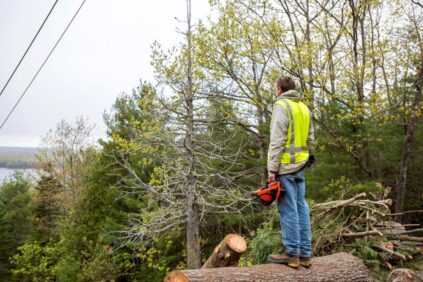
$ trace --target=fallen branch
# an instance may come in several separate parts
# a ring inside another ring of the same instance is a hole
[[[345,206],[351,203],[360,198],[366,197],[366,193],[361,193],[351,198],[346,200],[334,201],[318,204],[314,205],[313,208],[314,209],[335,209],[340,207]]]
[[[423,213],[423,210],[410,210],[412,211],[407,211],[396,213],[387,214],[390,216],[394,216],[406,214],[411,213]]]
[[[386,248],[382,246],[377,245],[373,245],[372,247],[380,250],[390,254],[393,255],[397,256],[398,257],[403,260],[406,260],[406,257],[403,255],[390,249]]]
[[[423,237],[419,237],[404,235],[398,235],[400,236],[394,235],[388,235],[388,237],[395,238],[401,240],[408,241],[423,242]]]
[[[372,231],[368,231],[349,233],[345,233],[341,234],[341,237],[363,237],[371,235],[380,235],[380,232],[376,230],[370,230]]]
[[[372,226],[371,225],[372,230],[376,232],[378,232],[376,233],[380,236],[384,236],[384,234],[380,231],[374,227]]]
[[[395,226],[386,226],[380,223],[378,223],[374,225],[376,226],[380,229],[395,229],[399,227]],[[400,226],[404,227],[419,227],[422,225],[418,224],[404,224]]]
[[[423,246],[423,242],[403,241],[397,241],[393,240],[393,242],[398,242],[396,243],[404,245],[407,246],[418,247]]]
[[[419,229],[415,229],[404,231],[403,231],[395,234],[398,235],[410,234],[412,233],[423,232],[423,228],[417,228]]]

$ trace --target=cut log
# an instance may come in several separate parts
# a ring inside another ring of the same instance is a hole
[[[393,270],[388,277],[387,282],[423,282],[423,280],[419,275],[412,271],[413,270],[402,268],[401,268]]]
[[[367,281],[373,281],[368,270],[364,264],[359,258],[347,253],[337,253],[332,255],[314,258],[312,260],[312,266],[309,268],[304,268],[294,269],[282,264],[272,264],[256,265],[249,267],[230,267],[215,269],[205,269],[191,270],[175,271],[168,274],[164,281],[167,282],[215,282],[232,281],[236,282],[259,281],[288,281],[292,282],[297,281],[308,281],[312,282],[327,281],[358,281],[362,282]]]
[[[214,268],[232,266],[237,266],[240,258],[242,254],[246,251],[247,247],[246,240],[245,242],[244,238],[236,234],[228,234],[215,248],[213,252],[205,263],[201,268]]]

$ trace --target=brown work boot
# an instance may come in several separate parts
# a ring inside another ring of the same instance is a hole
[[[300,264],[305,267],[307,268],[311,266],[311,258],[309,257],[300,257]]]
[[[285,264],[289,266],[294,268],[298,268],[300,265],[300,260],[298,256],[294,256],[286,252],[284,252],[280,254],[269,255],[267,258],[267,261],[273,263]]]

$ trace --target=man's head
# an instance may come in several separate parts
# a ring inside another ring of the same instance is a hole
[[[295,90],[295,83],[293,79],[289,76],[284,76],[278,78],[275,85],[275,92],[276,96],[280,96],[281,95],[285,92],[291,90]]]

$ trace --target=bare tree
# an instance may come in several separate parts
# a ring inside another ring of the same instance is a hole
[[[39,153],[37,157],[41,175],[45,174],[53,176],[59,183],[63,190],[62,195],[63,198],[61,202],[66,217],[69,219],[72,212],[74,221],[78,217],[73,211],[78,199],[79,193],[82,188],[82,180],[88,163],[84,153],[92,144],[90,137],[91,132],[94,127],[88,124],[88,121],[79,116],[74,124],[68,122],[64,120],[58,123],[55,130],[50,130],[42,139],[42,144],[45,149]]]
[[[159,234],[183,228],[186,233],[187,268],[197,268],[201,267],[200,233],[202,221],[207,214],[234,213],[240,215],[250,204],[246,187],[240,187],[235,180],[252,172],[241,169],[237,159],[244,153],[242,149],[245,142],[236,143],[232,151],[228,153],[227,144],[236,137],[227,134],[230,132],[236,134],[238,129],[224,122],[224,118],[214,116],[220,114],[219,110],[220,104],[214,105],[207,95],[203,80],[199,76],[199,69],[196,63],[191,16],[191,1],[187,0],[187,30],[183,33],[185,41],[180,47],[169,54],[157,49],[153,50],[156,78],[164,90],[162,98],[144,94],[138,104],[143,106],[144,113],[141,120],[133,121],[134,131],[134,138],[123,145],[121,150],[116,150],[112,155],[117,163],[128,172],[128,176],[122,178],[119,184],[124,192],[150,197],[156,208],[135,215],[130,219],[128,229],[121,231],[122,244],[148,241]],[[146,177],[146,171],[130,158],[134,156],[146,156],[146,162],[154,166],[153,172]],[[212,165],[216,161],[220,165]]]

